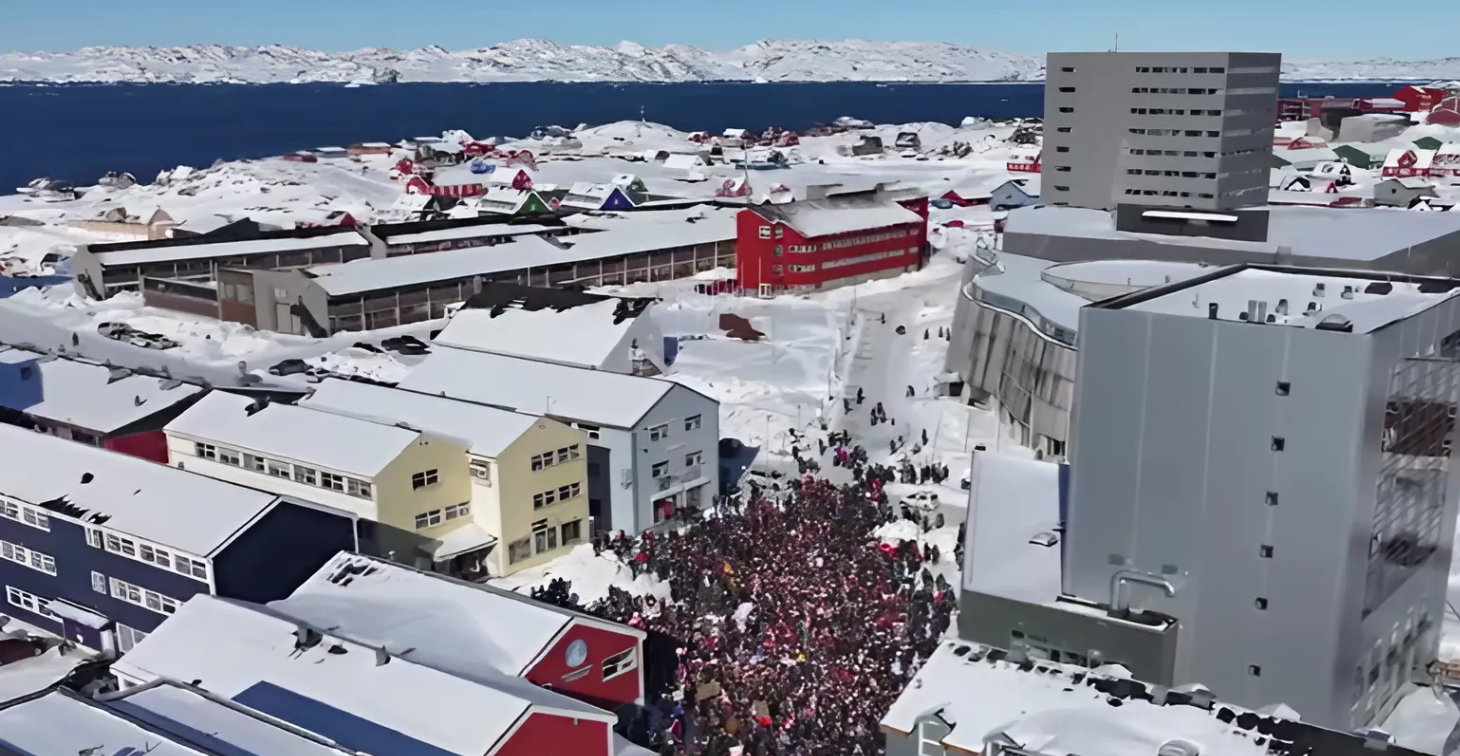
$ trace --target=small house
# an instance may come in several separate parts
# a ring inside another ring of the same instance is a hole
[[[1410,208],[1420,198],[1436,197],[1434,185],[1423,178],[1415,177],[1404,177],[1402,178],[1390,178],[1380,182],[1374,186],[1374,204],[1382,206]]]
[[[1436,151],[1428,175],[1432,178],[1440,180],[1444,183],[1460,183],[1460,142],[1443,143]]]
[[[1296,171],[1304,172],[1313,170],[1325,162],[1336,161],[1340,158],[1333,150],[1325,146],[1309,146],[1296,149],[1273,149],[1273,166],[1278,167],[1289,167]]]
[[[349,153],[345,148],[334,146],[318,147],[313,150],[313,154],[320,159],[343,159],[349,157]]]
[[[921,150],[921,143],[919,135],[914,132],[901,132],[897,134],[894,145],[896,149],[903,150]]]
[[[1453,127],[1460,126],[1460,96],[1449,96],[1426,116],[1426,122],[1433,125],[1440,125]]]
[[[352,144],[345,149],[349,155],[391,155],[395,148],[391,144],[380,142],[369,142],[365,143]]]
[[[1367,113],[1344,118],[1338,125],[1338,141],[1354,143],[1369,143],[1382,141],[1399,137],[1413,124],[1406,115],[1386,113]]]
[[[648,193],[647,188],[642,179],[632,174],[621,174],[614,177],[610,183],[632,194],[638,194],[643,195]]]
[[[632,210],[635,205],[622,189],[611,184],[596,184],[585,182],[576,182],[558,204],[561,209],[587,211]]]
[[[1414,140],[1413,146],[1423,149],[1439,149],[1443,143],[1440,139],[1432,136],[1427,136]]]
[[[1412,85],[1404,87],[1395,93],[1393,98],[1403,103],[1402,111],[1410,113],[1428,113],[1446,97],[1446,90],[1430,86]]]
[[[535,189],[535,183],[533,177],[526,169],[518,168],[514,170],[506,167],[500,168],[492,165],[492,169],[484,173],[484,182],[488,187],[495,186],[507,187],[521,191],[526,191]],[[482,170],[479,165],[476,170]]]
[[[994,211],[1005,211],[1037,204],[1040,198],[1040,179],[1036,176],[1012,179],[1003,183],[992,191],[989,203],[990,208]]]
[[[1382,165],[1389,151],[1394,146],[1387,144],[1364,144],[1344,144],[1336,146],[1333,150],[1340,160],[1357,168],[1366,169],[1375,169]]]
[[[664,167],[668,169],[687,171],[695,170],[707,166],[708,162],[701,156],[697,154],[671,154],[663,163]]]
[[[1041,152],[1034,152],[1018,152],[1011,156],[1006,164],[1006,170],[1012,173],[1041,173]]]
[[[551,212],[547,202],[537,193],[531,190],[519,190],[504,186],[489,186],[485,194],[476,199],[476,207],[480,212],[512,216],[527,216],[547,214]]]
[[[884,146],[880,137],[868,134],[863,134],[857,143],[851,146],[850,151],[851,155],[856,156],[871,156],[884,154]]]
[[[727,146],[739,147],[744,146],[753,139],[747,130],[735,128],[725,129],[720,138],[720,141]]]
[[[1436,150],[1416,148],[1397,148],[1390,151],[1386,157],[1381,170],[1382,178],[1404,178],[1422,176],[1427,176],[1436,154]]]

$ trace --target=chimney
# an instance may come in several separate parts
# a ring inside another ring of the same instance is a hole
[[[1258,302],[1257,307],[1256,316],[1253,322],[1259,323],[1263,323],[1267,322],[1267,310],[1268,306],[1266,300]]]
[[[1218,319],[1218,312],[1219,308],[1218,303],[1214,302],[1208,304],[1208,319]]]
[[[1258,322],[1258,312],[1259,304],[1258,300],[1249,300],[1246,312],[1247,316],[1246,320],[1249,322]]]

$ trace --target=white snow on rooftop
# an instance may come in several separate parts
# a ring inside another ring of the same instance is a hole
[[[316,465],[331,471],[372,478],[421,437],[420,431],[309,408],[271,403],[251,415],[247,409],[256,401],[247,397],[214,391],[166,426],[166,432],[240,450]]]
[[[239,711],[199,693],[171,684],[164,684],[153,688],[135,688],[139,691],[108,703],[110,707],[144,722],[158,722],[163,726],[181,725],[235,748],[242,753],[272,756],[339,756],[343,751],[295,733],[264,718]]]
[[[315,281],[329,296],[342,296],[415,285],[449,281],[576,260],[579,256],[571,254],[537,236],[523,235],[501,244],[379,259],[364,259],[309,268],[306,272],[315,277]]]
[[[600,231],[561,238],[580,259],[594,259],[621,254],[630,254],[736,240],[736,208],[696,206],[685,210],[668,210],[608,216],[588,216],[573,225]]]
[[[104,365],[61,358],[49,359],[46,355],[17,348],[0,348],[0,364],[15,366],[32,365],[36,376],[28,381],[35,386],[38,401],[22,406],[14,405],[32,399],[19,385],[13,385],[5,404],[10,408],[35,417],[100,433],[116,431],[191,398],[204,391],[202,387],[163,378],[117,371]]]
[[[1037,324],[1037,316],[1072,332],[1078,329],[1080,308],[1091,302],[1053,285],[1043,279],[1040,275],[1055,264],[1047,260],[1004,253],[998,253],[999,265],[980,274],[970,289],[977,289],[976,295],[980,301],[1017,314]]]
[[[1355,261],[1372,261],[1460,230],[1460,217],[1442,213],[1417,213],[1387,208],[1345,209],[1298,206],[1273,206],[1269,208],[1269,233],[1267,242],[1235,241],[1210,237],[1132,233],[1115,230],[1110,214],[1104,211],[1063,206],[1032,206],[1011,211],[1006,222],[1005,233],[1105,239],[1133,239],[1170,245],[1245,250],[1275,255],[1280,247],[1289,247],[1291,255],[1321,259],[1339,259]]]
[[[401,381],[400,388],[537,414],[541,414],[619,428],[631,428],[677,385],[669,381],[554,364],[519,358],[443,347],[437,349]]]
[[[609,299],[560,310],[548,307],[532,311],[512,306],[498,313],[490,309],[465,308],[455,314],[433,343],[463,349],[523,357],[557,363],[597,368],[605,363],[636,321],[631,317],[615,323],[615,313],[620,305],[619,299]]]
[[[499,674],[468,679],[396,656],[382,665],[374,648],[328,634],[318,645],[296,650],[298,622],[282,613],[198,594],[113,666],[119,672],[146,681],[159,677],[198,682],[202,688],[288,722],[293,713],[291,694],[307,698],[459,756],[488,754],[518,719],[537,706],[568,712],[568,716],[607,721],[613,717],[578,701]],[[346,744],[360,735],[347,720],[332,718],[322,735]]]
[[[193,749],[132,722],[76,695],[57,691],[0,710],[0,748],[8,752],[38,756],[68,756],[91,753],[98,745],[104,746],[107,753],[124,753],[130,748],[137,752],[157,756],[199,756],[208,752]]]
[[[76,649],[63,653],[61,646],[54,646],[40,655],[5,664],[0,679],[0,704],[35,694],[51,687],[66,678],[76,667],[92,658],[91,654]],[[0,741],[3,741],[3,726],[0,726]]]
[[[472,454],[495,458],[542,419],[532,415],[420,393],[355,381],[332,378],[317,384],[312,395],[300,402],[301,407],[370,419],[386,424],[404,422],[431,433],[463,440]]]
[[[1090,684],[1097,677],[1083,668],[1040,662],[1041,669],[1021,671],[1016,663],[979,658],[979,647],[959,641],[947,641],[938,647],[881,721],[882,726],[916,736],[918,719],[938,711],[954,727],[941,743],[971,754],[985,752],[985,740],[1002,732],[1020,748],[1056,756],[1125,756],[1129,754],[1155,754],[1164,743],[1179,738],[1201,744],[1202,756],[1263,756],[1267,748],[1253,743],[1252,734],[1219,720],[1214,712],[1181,704],[1163,706],[1135,698],[1125,699],[1122,706],[1113,706]],[[1086,673],[1080,683],[1072,681],[1078,673]]]
[[[516,225],[503,223],[496,224],[474,225],[402,234],[388,235],[372,230],[375,234],[389,245],[400,245],[469,239],[529,235],[553,230],[552,227],[535,224]]]
[[[889,200],[880,198],[875,201],[859,201],[847,199],[803,200],[775,205],[773,213],[767,215],[764,208],[751,208],[771,220],[784,222],[805,237],[814,238],[871,230],[898,225],[924,222],[919,215]]]
[[[1048,546],[1031,543],[1031,539],[1042,533],[1053,533],[1059,524],[1059,468],[1056,464],[985,452],[975,452],[972,462],[965,549],[964,589],[1034,604],[1043,604],[1057,599],[1061,592],[1061,547],[1057,544]]]
[[[356,231],[344,231],[339,233],[301,237],[291,237],[147,247],[121,250],[94,252],[96,259],[104,266],[117,266],[185,260],[207,259],[339,247],[366,246],[370,243]]]
[[[1266,313],[1274,317],[1273,324],[1312,328],[1330,317],[1348,319],[1357,333],[1366,333],[1416,314],[1460,293],[1460,288],[1432,293],[1421,292],[1419,284],[1391,280],[1389,293],[1366,293],[1366,287],[1387,282],[1374,278],[1356,278],[1256,268],[1235,268],[1232,273],[1188,286],[1174,285],[1171,291],[1128,306],[1127,310],[1205,318],[1209,317],[1209,306],[1217,304],[1219,320],[1239,320],[1252,300],[1266,304]],[[1312,315],[1305,314],[1314,304],[1318,308]]]
[[[413,662],[464,674],[485,674],[492,672],[520,676],[575,618],[635,635],[638,631],[592,619],[492,587],[468,583],[418,571],[397,564],[344,552],[330,560],[288,598],[270,603],[271,608],[318,626],[335,628],[341,634],[368,645],[388,647]]]
[[[0,493],[33,505],[60,499],[93,513],[107,516],[105,527],[196,555],[208,557],[241,528],[269,509],[278,500],[277,496],[125,455],[0,423]]]

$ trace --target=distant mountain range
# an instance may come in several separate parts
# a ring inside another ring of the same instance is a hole
[[[674,44],[656,48],[625,41],[613,46],[569,45],[540,40],[519,40],[473,50],[449,51],[438,46],[406,51],[378,47],[336,54],[281,46],[90,47],[67,53],[0,53],[0,82],[151,83],[340,83],[561,81],[584,82],[692,82],[717,81],[812,82],[841,81],[886,82],[1014,82],[1043,80],[1043,61],[1036,57],[943,43],[846,40],[834,42],[793,40],[763,41],[727,52]],[[1426,80],[1460,78],[1460,57],[1428,61],[1284,62],[1284,79],[1298,81]]]

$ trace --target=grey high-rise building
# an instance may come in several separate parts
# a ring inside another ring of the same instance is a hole
[[[1049,53],[1046,66],[1044,143],[1042,152],[1043,200],[1048,203],[1118,211],[1117,225],[1158,232],[1161,220],[1190,220],[1164,217],[1160,211],[1187,210],[1212,213],[1266,204],[1281,56],[1275,53],[1149,53]],[[1243,236],[1265,235],[1265,226],[1244,231]],[[1261,224],[1258,216],[1244,218],[1244,224]]]

